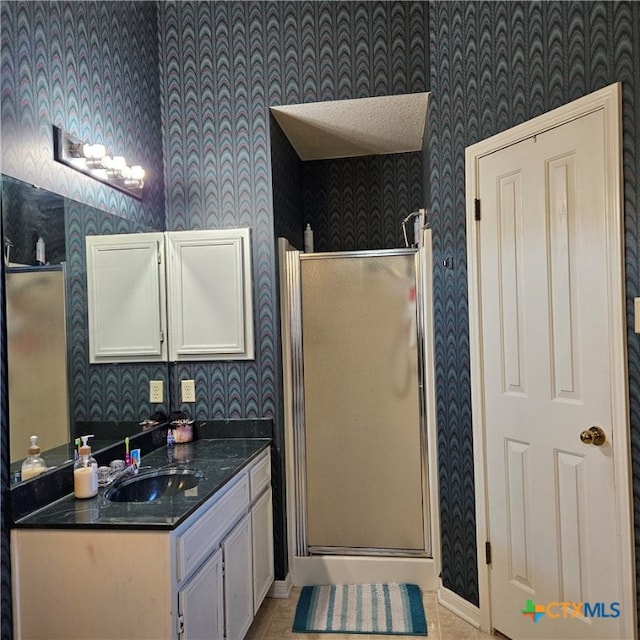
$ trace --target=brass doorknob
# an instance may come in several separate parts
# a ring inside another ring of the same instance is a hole
[[[601,446],[605,443],[606,439],[606,434],[599,426],[593,426],[588,429],[581,432],[580,437],[581,441],[585,444],[592,444],[596,446]]]

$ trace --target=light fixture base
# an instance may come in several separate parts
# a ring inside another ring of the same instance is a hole
[[[104,161],[108,156],[102,158],[88,157],[83,154],[83,147],[95,147],[99,145],[87,145],[62,129],[53,125],[53,147],[55,160],[84,174],[99,182],[110,186],[141,201],[143,196],[144,182],[142,178],[132,178],[124,175],[120,170],[114,171],[112,166],[106,166]],[[140,167],[134,168],[142,171]],[[126,168],[131,171],[131,167]]]

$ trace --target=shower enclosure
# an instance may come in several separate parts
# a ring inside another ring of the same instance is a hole
[[[393,581],[415,581],[430,589],[433,568],[428,454],[431,405],[431,307],[425,304],[425,293],[430,291],[430,246],[418,249],[302,254],[296,251],[283,251],[285,260],[283,301],[288,465],[288,503],[291,571],[294,584]]]

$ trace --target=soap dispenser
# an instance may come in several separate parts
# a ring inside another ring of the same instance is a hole
[[[79,456],[74,465],[74,494],[76,498],[90,498],[96,496],[98,492],[98,467],[97,462],[91,455],[91,448],[87,443],[89,438],[94,436],[92,435],[81,436],[82,444],[79,449]]]
[[[37,443],[38,436],[34,435],[30,437],[30,446],[28,449],[28,456],[22,464],[21,471],[21,480],[27,480],[38,475],[47,469],[44,459],[40,454],[40,449]]]

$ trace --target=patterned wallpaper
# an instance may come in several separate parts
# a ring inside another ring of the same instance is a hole
[[[150,416],[158,409],[168,414],[168,405],[150,405],[148,392],[150,380],[164,380],[166,388],[168,377],[168,363],[89,364],[88,313],[85,236],[90,235],[133,233],[150,231],[145,225],[66,199],[65,210],[68,316],[72,320],[68,324],[68,365],[70,377],[70,401],[71,413],[74,423],[87,421],[108,422],[139,421]]]
[[[274,417],[275,424],[276,579],[286,576],[282,400],[277,391],[281,373],[280,358],[272,174],[287,160],[270,159],[269,106],[325,100],[344,99],[425,91],[427,86],[427,5],[419,2],[200,2],[164,2],[159,5],[166,183],[167,229],[186,229],[243,226],[252,228],[256,340],[256,362],[236,362],[177,364],[172,371],[172,387],[181,378],[195,378],[197,392],[196,417]],[[274,197],[278,204],[294,198],[295,180]]]
[[[154,2],[48,2],[13,2],[4,0],[0,5],[1,120],[2,126],[1,168],[4,174],[109,212],[136,227],[164,228],[164,185],[158,63],[157,8]],[[52,124],[62,127],[84,141],[101,142],[113,153],[123,153],[129,160],[142,164],[147,171],[144,199],[142,203],[65,167],[53,160]],[[105,408],[112,416],[115,407],[131,407],[137,400],[127,389],[140,384],[138,367],[129,367],[114,376],[114,368],[108,367],[93,373],[87,387],[76,398],[78,411],[91,417]],[[2,603],[1,638],[11,638],[11,598],[8,537],[3,519],[2,532]],[[78,226],[67,238],[69,255],[81,256],[85,253]],[[0,474],[4,494],[8,480],[7,449],[3,444]],[[8,438],[6,397],[2,394],[2,443]],[[74,340],[75,358],[80,344]]]
[[[2,3],[2,163],[5,172],[123,215],[149,223],[162,214],[162,154],[165,158],[167,229],[242,225],[252,227],[257,353],[256,363],[174,366],[173,378],[193,377],[211,392],[199,395],[195,411],[210,417],[274,417],[276,424],[276,469],[282,474],[282,410],[277,393],[279,374],[273,191],[268,106],[431,90],[428,176],[433,225],[437,379],[443,584],[473,603],[477,602],[467,311],[463,147],[617,80],[623,81],[624,156],[629,365],[635,504],[640,504],[640,342],[632,330],[632,299],[640,293],[638,159],[640,155],[640,5],[633,2],[242,2],[163,2],[158,5],[159,30],[156,34],[155,3],[118,2]],[[51,163],[49,120],[87,137],[95,132],[151,168],[150,195],[143,206]],[[2,637],[11,637],[6,531],[3,527]],[[284,547],[284,521],[276,525],[280,556]],[[161,93],[157,80],[156,35],[160,43]],[[282,515],[282,480],[279,476],[275,502]],[[2,406],[2,437],[6,438],[6,407]],[[156,110],[161,103],[163,148]],[[452,258],[453,270],[439,268],[446,257]],[[287,569],[279,558],[278,577]]]
[[[156,5],[150,2],[57,2],[16,2],[9,0],[1,3],[2,136],[2,173],[129,219],[138,219],[150,226],[164,224],[164,183],[162,163]],[[53,161],[52,124],[61,127],[83,141],[103,143],[113,155],[122,154],[132,162],[142,164],[147,171],[143,204]]]
[[[272,179],[274,230],[275,238],[283,237],[288,239],[292,246],[303,251],[303,231],[305,224],[303,201],[302,163],[293,147],[274,117],[270,116],[271,171]]]
[[[623,82],[623,117],[624,189],[630,397],[636,530],[636,559],[640,561],[640,339],[633,331],[633,298],[639,294],[640,131],[640,3],[628,2],[438,2],[429,4],[430,30],[431,101],[429,131],[431,146],[431,201],[434,231],[434,264],[439,265],[444,257],[453,257],[453,271],[434,270],[436,329],[436,367],[438,406],[443,581],[445,585],[474,603],[478,601],[474,545],[473,459],[470,414],[469,354],[466,268],[464,147],[616,81]]]
[[[66,246],[71,314],[71,375],[75,396],[71,398],[71,414],[78,420],[135,420],[151,414],[146,392],[151,375],[167,379],[166,369],[138,365],[88,366],[84,235],[99,233],[117,233],[164,228],[164,184],[162,158],[156,8],[155,3],[108,2],[2,2],[2,172],[66,197],[63,251]],[[84,140],[104,143],[109,151],[123,153],[130,161],[141,163],[147,170],[144,198],[142,203],[53,161],[52,123]],[[47,224],[44,234],[51,260],[56,239]]]
[[[302,163],[304,216],[305,225],[309,221],[314,231],[314,250],[319,251],[343,251],[405,247],[401,221],[410,213],[426,206],[423,193],[424,174],[423,159],[421,153],[405,153],[308,162]],[[413,241],[413,228],[411,223],[406,226],[409,242]]]
[[[35,189],[29,184],[2,176],[3,237],[11,242],[9,255],[12,262],[27,265],[33,265],[36,258],[35,249],[38,237],[46,237],[45,260],[53,265],[65,261],[64,197],[42,189]]]

